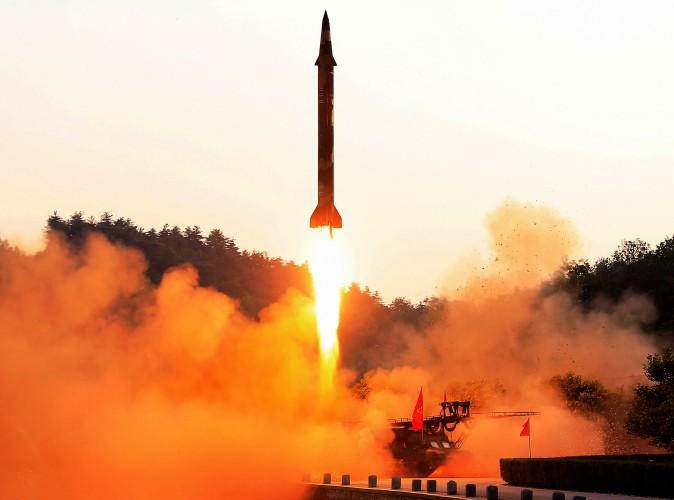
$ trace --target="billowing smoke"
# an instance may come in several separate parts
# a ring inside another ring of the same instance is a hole
[[[197,287],[197,274],[189,266],[168,271],[159,287],[153,287],[144,279],[145,262],[140,252],[112,244],[100,236],[90,235],[82,252],[74,253],[55,235],[51,235],[45,249],[31,256],[6,246],[0,249],[0,438],[3,448],[0,461],[0,498],[178,498],[297,498],[301,493],[297,486],[303,471],[344,469],[363,473],[386,467],[385,458],[373,443],[385,440],[376,434],[387,432],[363,404],[337,390],[338,405],[317,393],[319,368],[311,299],[292,291],[261,313],[259,321],[252,321],[240,313],[235,302],[214,290]]]
[[[445,283],[445,294],[451,298],[464,296],[470,300],[483,296],[490,297],[501,295],[514,289],[534,288],[557,271],[562,264],[577,251],[578,237],[571,223],[554,210],[544,205],[530,205],[507,200],[486,216],[485,223],[489,238],[490,255],[485,258],[476,252],[466,255],[465,259],[453,267]]]
[[[236,302],[221,293],[198,286],[196,272],[188,266],[167,271],[159,287],[149,284],[144,275],[146,264],[140,253],[91,234],[81,251],[74,252],[53,232],[42,250],[32,254],[0,245],[0,444],[0,498],[167,498],[300,498],[299,479],[303,471],[343,471],[358,475],[392,472],[385,445],[392,437],[386,418],[409,416],[420,385],[425,387],[427,416],[446,390],[450,399],[472,399],[475,410],[534,410],[543,413],[532,420],[532,441],[536,455],[595,453],[603,450],[597,422],[570,413],[548,382],[550,377],[571,371],[600,379],[610,387],[629,386],[640,376],[643,359],[655,348],[639,327],[653,318],[654,308],[644,297],[626,296],[617,304],[606,302],[584,312],[569,295],[546,287],[546,281],[575,249],[577,238],[569,222],[549,208],[506,202],[487,218],[492,247],[489,259],[473,257],[458,265],[447,281],[447,306],[437,320],[420,330],[399,324],[391,331],[400,336],[395,352],[378,354],[400,362],[392,369],[374,369],[364,376],[370,393],[365,401],[351,396],[351,375],[342,373],[332,396],[320,395],[320,365],[311,298],[291,290],[253,320],[241,313]],[[526,439],[518,437],[523,420],[476,419],[465,431],[463,450],[446,466],[445,473],[495,473],[499,456],[527,456]]]
[[[425,389],[428,415],[440,412],[437,405],[446,390],[449,399],[471,399],[474,410],[508,411],[519,410],[540,411],[541,415],[532,418],[533,452],[539,456],[603,453],[604,449],[599,423],[569,412],[549,382],[553,376],[570,372],[597,379],[612,389],[630,387],[643,376],[642,367],[647,354],[656,348],[640,327],[655,318],[654,306],[644,297],[629,295],[617,303],[599,303],[585,312],[572,296],[548,286],[548,281],[575,251],[578,238],[569,222],[549,207],[506,201],[486,218],[491,247],[491,256],[469,255],[449,276],[446,286],[448,302],[441,319],[422,331],[407,332],[402,367],[391,370],[376,370],[365,375],[375,402],[384,404],[391,414],[408,415],[421,384]],[[477,417],[470,427],[465,426],[462,453],[457,454],[442,472],[449,474],[495,474],[498,470],[498,458],[505,456],[528,456],[527,439],[518,437],[525,418],[501,419],[497,420]],[[461,437],[460,427],[454,437]]]

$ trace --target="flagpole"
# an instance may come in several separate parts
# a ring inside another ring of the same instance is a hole
[[[531,445],[531,431],[530,418],[528,418],[523,427],[521,433],[520,431],[520,436],[527,436],[528,438],[529,457],[531,460],[532,456]]]
[[[530,459],[532,458],[531,445],[531,429],[529,428],[528,438],[528,442],[529,448]]]

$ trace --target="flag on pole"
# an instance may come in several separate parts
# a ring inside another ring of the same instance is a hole
[[[527,419],[527,420],[524,424],[522,429],[520,433],[520,436],[524,437],[525,436],[530,436],[530,419]]]
[[[412,431],[418,431],[423,429],[423,397],[422,388],[421,388],[416,404],[413,411],[412,420]]]
[[[443,402],[447,402],[447,395],[445,390],[444,392],[444,397]]]
[[[530,459],[531,459],[532,455],[531,448],[531,436],[530,423],[530,419],[528,418],[526,422],[524,424],[520,433],[520,436],[528,437],[528,443]]]

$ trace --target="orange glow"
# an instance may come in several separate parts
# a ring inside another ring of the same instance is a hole
[[[322,360],[322,372],[324,387],[331,387],[339,355],[339,345],[337,335],[337,331],[339,323],[340,303],[341,299],[340,295],[343,282],[343,271],[341,254],[335,240],[331,236],[327,228],[320,228],[309,262],[314,288],[316,321]]]

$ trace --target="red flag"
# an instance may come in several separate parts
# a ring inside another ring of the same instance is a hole
[[[413,411],[412,420],[412,430],[417,431],[422,430],[423,426],[423,397],[422,388],[421,388],[416,404]]]
[[[444,397],[443,401],[446,402],[447,402],[447,398],[446,391],[444,393]]]
[[[524,424],[522,429],[520,433],[520,436],[530,436],[530,419],[527,419],[527,420]]]

